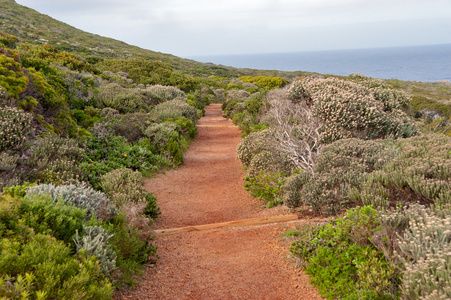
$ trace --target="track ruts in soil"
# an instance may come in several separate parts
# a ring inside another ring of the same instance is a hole
[[[204,231],[185,232],[177,235],[157,236],[154,243],[158,246],[159,259],[156,265],[147,268],[136,288],[118,294],[117,299],[169,299],[173,300],[186,299],[245,299],[249,300],[272,299],[322,299],[309,283],[308,277],[287,258],[289,244],[281,239],[282,233],[288,228],[294,228],[294,224],[304,222],[303,219],[293,222],[243,227],[223,228]],[[282,207],[270,209],[262,208],[262,203],[251,198],[244,188],[244,173],[240,163],[236,156],[236,147],[241,140],[241,131],[228,120],[222,117],[220,104],[211,104],[206,109],[206,115],[198,121],[198,134],[185,155],[185,163],[177,169],[168,171],[145,180],[145,188],[156,196],[162,213],[154,224],[157,230],[218,223],[291,214]]]

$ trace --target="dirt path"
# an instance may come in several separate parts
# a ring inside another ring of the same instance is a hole
[[[293,222],[286,223],[246,227],[230,228],[157,237],[155,241],[160,258],[156,266],[148,269],[136,289],[123,295],[123,299],[256,299],[321,299],[308,282],[308,278],[286,259],[288,252],[287,242],[281,239],[281,235],[287,227],[294,228]],[[236,157],[236,146],[240,141],[240,130],[221,116],[220,104],[212,104],[206,108],[206,116],[198,122],[198,135],[186,154],[186,163],[179,168],[146,180],[145,187],[157,197],[162,213],[155,224],[158,229],[215,223],[236,220],[285,214],[290,213],[281,207],[273,209],[263,209],[260,202],[254,201],[244,189],[244,175],[239,161]]]

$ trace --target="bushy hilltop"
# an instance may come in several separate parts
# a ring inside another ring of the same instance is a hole
[[[389,81],[377,80],[357,74],[344,77],[317,76],[301,78],[283,88],[275,88],[263,94],[243,88],[248,84],[245,77],[235,82],[236,90],[226,91],[223,112],[242,128],[245,138],[237,147],[238,156],[248,172],[246,187],[254,196],[267,203],[267,207],[284,204],[303,215],[339,216],[320,226],[306,226],[289,234],[297,236],[291,249],[322,294],[329,299],[447,299],[451,297],[450,281],[451,277],[451,138],[449,127],[449,104],[443,103],[428,106],[424,96],[414,95],[413,99],[405,92],[393,89]],[[424,99],[423,111],[417,110],[415,98]]]

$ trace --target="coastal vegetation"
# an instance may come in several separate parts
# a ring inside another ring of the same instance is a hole
[[[183,153],[196,135],[196,122],[205,112],[204,107],[213,102],[221,102],[224,115],[241,128],[243,139],[236,151],[247,172],[246,188],[269,207],[282,204],[299,213],[330,217],[330,221],[321,225],[301,227],[294,235],[291,251],[325,297],[353,299],[438,299],[451,297],[449,285],[451,270],[451,213],[451,124],[451,84],[446,82],[428,83],[373,79],[358,74],[342,77],[307,73],[238,69],[201,63],[143,49],[83,32],[8,0],[0,1],[0,189],[0,299],[110,299],[115,289],[134,284],[134,277],[143,265],[157,260],[156,249],[152,242],[151,222],[160,214],[156,198],[142,188],[143,177],[183,164]]]
[[[252,107],[248,105],[255,95],[241,92],[241,99],[226,99],[223,105],[224,113],[243,129],[245,138],[237,147],[238,157],[247,169],[246,187],[254,196],[267,203],[268,207],[283,204],[302,214],[333,217],[329,222],[316,226],[303,226],[294,235],[291,251],[323,296],[329,299],[431,299],[450,298],[451,292],[444,283],[450,275],[449,248],[451,244],[450,225],[451,193],[451,135],[449,129],[449,103],[424,92],[412,94],[405,88],[395,88],[391,81],[377,80],[356,74],[345,77],[317,76],[300,78],[286,87],[276,88],[258,96],[260,102]],[[431,84],[425,84],[424,89],[430,90]]]

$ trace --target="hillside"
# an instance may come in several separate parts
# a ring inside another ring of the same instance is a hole
[[[49,44],[59,50],[63,50],[88,60],[95,61],[99,59],[109,59],[138,58],[147,60],[164,62],[173,68],[195,76],[208,76],[213,75],[221,77],[239,76],[260,74],[274,76],[282,76],[291,78],[310,73],[304,72],[291,72],[265,71],[246,69],[240,69],[216,65],[208,63],[202,63],[187,59],[183,59],[172,55],[139,48],[114,39],[100,36],[83,31],[24,6],[18,4],[13,0],[0,0],[0,30],[12,35],[17,36],[23,42],[35,44]]]

